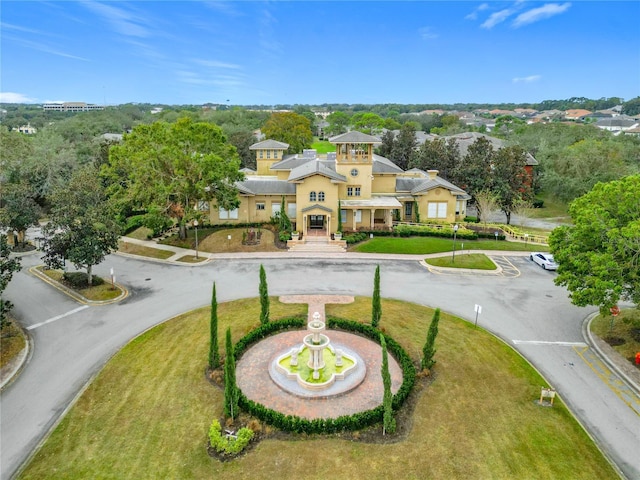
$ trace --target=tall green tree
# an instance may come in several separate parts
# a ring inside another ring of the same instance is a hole
[[[372,301],[372,325],[374,328],[378,328],[380,321],[382,313],[380,293],[380,266],[377,264],[374,276],[374,287]]]
[[[640,175],[633,175],[614,181],[596,184],[590,192],[578,198],[571,203],[569,211],[574,225],[558,227],[552,232],[549,241],[551,251],[559,265],[555,284],[565,286],[569,290],[572,303],[579,306],[595,305],[599,307],[601,313],[605,314],[621,300],[631,301],[636,305],[640,304]]]
[[[140,211],[154,208],[177,221],[181,227],[181,235],[185,235],[185,224],[198,202],[214,200],[219,207],[229,210],[236,208],[239,204],[235,183],[243,178],[243,174],[239,171],[240,163],[235,147],[230,144],[220,128],[209,123],[195,122],[187,118],[181,118],[175,123],[156,122],[150,125],[139,125],[129,134],[125,135],[123,143],[112,147],[110,151],[109,166],[102,170],[109,183],[109,193],[121,204]]]
[[[415,126],[411,123],[407,122],[400,129],[400,131],[394,141],[391,153],[391,158],[395,164],[404,170],[406,170],[413,161],[417,154],[416,153],[417,142]]]
[[[385,339],[383,334],[380,334],[380,341],[382,349],[382,357],[381,374],[383,382],[383,435],[394,432],[396,428],[396,423],[393,414],[393,409],[392,405],[393,397],[391,389],[391,377],[389,369],[388,357],[388,353]]]
[[[455,184],[458,184],[457,171],[460,164],[460,154],[458,144],[454,138],[445,139],[443,138],[437,138],[431,141],[425,141],[419,148],[409,167],[413,167],[425,170],[439,170],[439,176]]]
[[[506,217],[506,223],[510,225],[511,215],[520,203],[529,201],[532,197],[532,190],[529,176],[525,168],[527,160],[526,153],[520,146],[508,146],[500,149],[494,154],[493,163],[493,191],[497,195],[499,207]]]
[[[356,129],[360,131],[371,135],[375,135],[383,128],[384,124],[384,119],[378,115],[374,113],[360,113],[356,114],[352,117],[352,121]]]
[[[348,132],[348,127],[350,123],[350,116],[346,113],[342,111],[335,111],[328,115],[326,119],[329,125],[326,129],[327,133],[333,136]]]
[[[493,145],[484,137],[478,137],[468,148],[467,153],[463,159],[458,170],[459,186],[471,195],[475,197],[476,193],[487,188],[491,189],[492,185],[492,168],[494,157],[494,152]]]
[[[269,139],[283,142],[289,144],[288,153],[301,153],[303,150],[311,147],[313,140],[313,136],[309,119],[301,115],[291,112],[284,112],[282,113],[273,113],[261,129],[262,133]]]
[[[36,203],[34,192],[26,182],[12,183],[0,187],[2,190],[2,198],[0,198],[0,227],[12,232],[17,232],[17,241],[20,245],[25,243],[25,234],[27,229],[33,225],[37,225],[40,216],[41,210],[40,206]]]
[[[218,319],[217,308],[218,306],[216,292],[216,284],[214,281],[212,291],[210,321],[210,341],[208,363],[210,369],[214,369],[219,366],[220,362],[218,343]]]
[[[70,260],[77,268],[86,268],[88,285],[92,286],[92,268],[103,260],[105,256],[118,248],[118,241],[120,234],[120,227],[116,221],[113,210],[107,200],[96,168],[90,164],[75,171],[68,184],[58,186],[53,192],[51,198],[52,207],[49,221],[43,228],[44,239],[45,263],[51,267],[58,268],[63,265],[64,259]]]
[[[261,264],[259,278],[260,276],[259,291],[261,308],[261,312],[260,319],[261,324],[265,324],[269,322],[270,308],[270,301],[268,293],[268,288],[266,274],[264,267]]]
[[[435,346],[435,342],[438,332],[438,325],[440,317],[440,310],[438,307],[435,311],[430,324],[426,341],[423,350],[423,357],[421,363],[422,369],[431,369],[436,362],[434,358],[436,351]]]
[[[394,131],[390,130],[386,130],[381,137],[381,142],[380,146],[376,148],[376,153],[384,157],[390,157],[393,149],[395,137]]]
[[[238,403],[239,399],[239,393],[236,381],[236,373],[234,349],[232,341],[231,332],[230,328],[227,328],[226,335],[224,378],[225,383],[224,394],[224,409],[225,415],[233,420],[239,413]]]
[[[3,293],[15,272],[19,271],[21,267],[19,258],[11,258],[6,235],[0,233],[0,330],[9,325],[7,315],[13,306],[11,302],[7,301],[2,298]]]

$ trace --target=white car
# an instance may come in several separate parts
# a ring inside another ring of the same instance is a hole
[[[557,270],[558,265],[554,260],[553,254],[537,252],[532,252],[530,255],[530,259],[539,265],[546,270]]]

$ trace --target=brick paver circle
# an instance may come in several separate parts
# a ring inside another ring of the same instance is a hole
[[[247,398],[286,415],[293,415],[308,419],[321,418],[334,418],[372,409],[380,405],[383,398],[383,389],[381,373],[382,353],[380,345],[364,337],[346,332],[329,330],[325,333],[330,337],[332,344],[341,345],[357,353],[365,363],[366,371],[363,381],[351,391],[337,395],[314,398],[305,398],[283,390],[272,379],[269,373],[269,368],[274,359],[288,351],[293,347],[302,343],[302,338],[308,333],[305,329],[277,334],[267,338],[254,345],[245,352],[236,365],[237,384]],[[396,360],[389,354],[389,369],[392,381],[392,392],[396,394],[402,383],[402,371]]]

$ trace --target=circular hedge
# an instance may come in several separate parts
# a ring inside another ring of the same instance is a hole
[[[318,418],[310,420],[297,416],[284,414],[249,399],[239,390],[239,406],[252,415],[261,420],[282,430],[291,432],[313,434],[325,434],[346,431],[358,430],[382,422],[383,418],[383,408],[382,404],[375,408],[350,415],[346,415],[335,418]],[[393,398],[393,409],[397,411],[403,404],[408,397],[415,383],[416,371],[410,357],[400,345],[392,337],[369,325],[350,320],[329,316],[327,320],[327,329],[341,330],[360,334],[379,344],[380,340],[380,334],[384,336],[388,351],[398,361],[403,373],[403,383]],[[306,327],[307,320],[305,316],[284,319],[267,323],[250,332],[238,341],[234,348],[234,355],[237,362],[246,350],[253,344],[275,333],[287,330],[302,329]]]

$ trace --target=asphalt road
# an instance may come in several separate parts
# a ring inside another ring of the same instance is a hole
[[[381,295],[439,308],[474,322],[474,304],[483,306],[477,324],[500,337],[519,351],[544,375],[604,451],[628,479],[640,479],[640,416],[626,404],[617,391],[602,380],[584,358],[582,323],[591,310],[571,306],[565,290],[552,284],[554,273],[541,270],[524,257],[512,256],[506,258],[522,273],[518,276],[485,276],[431,273],[414,260],[357,258],[348,253],[335,258],[292,258],[284,254],[277,258],[227,259],[193,267],[169,265],[112,255],[95,271],[106,277],[113,266],[118,282],[129,288],[130,296],[118,304],[84,308],[55,289],[28,274],[27,268],[40,262],[38,256],[23,257],[23,271],[15,275],[6,293],[15,306],[14,312],[33,338],[33,352],[20,376],[0,395],[0,479],[10,478],[44,438],[86,384],[119,348],[139,333],[182,312],[209,304],[212,281],[216,281],[218,302],[258,295],[259,265],[263,264],[267,273],[270,295],[297,294],[328,294],[371,295],[375,265],[381,265]]]

